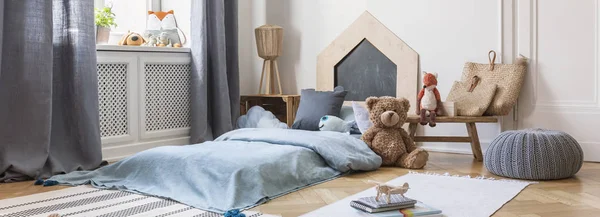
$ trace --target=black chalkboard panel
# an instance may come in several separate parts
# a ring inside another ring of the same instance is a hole
[[[364,101],[367,97],[374,96],[391,96],[396,97],[397,71],[397,66],[367,40],[365,38],[334,67],[334,82],[335,86],[341,86],[348,91],[345,100],[350,101]]]

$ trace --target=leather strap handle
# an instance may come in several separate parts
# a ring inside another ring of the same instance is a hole
[[[489,70],[492,71],[494,70],[496,56],[496,52],[494,50],[490,50],[488,53],[489,64],[490,64]],[[493,54],[493,56],[489,56],[492,54]]]
[[[480,80],[481,79],[477,76],[473,76],[470,87],[468,91],[468,92],[472,92],[478,84]]]

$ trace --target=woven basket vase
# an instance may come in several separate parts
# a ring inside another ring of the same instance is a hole
[[[467,83],[463,82],[455,81],[447,97],[446,101],[455,102],[455,106],[457,111],[457,115],[462,116],[482,116],[489,107],[496,93],[497,85],[492,83],[483,83],[479,82],[479,84],[473,85],[473,82]]]
[[[508,131],[502,133],[492,141],[485,154],[484,159],[484,166],[492,173],[501,176],[520,179],[537,180],[546,180],[561,179],[571,177],[579,171],[583,163],[583,153],[581,148],[577,141],[572,137],[564,132],[558,131],[539,129],[526,129],[528,130]]]
[[[497,84],[497,89],[494,98],[484,114],[485,115],[492,116],[496,115],[499,116],[508,115],[517,101],[522,87],[527,67],[525,58],[521,58],[517,59],[516,64],[494,64],[496,54],[493,50],[489,52],[494,55],[487,64],[470,62],[465,63],[461,80],[466,83],[475,76],[481,77],[482,82],[487,82]]]

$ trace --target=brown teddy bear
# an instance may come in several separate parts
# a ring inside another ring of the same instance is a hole
[[[369,97],[366,102],[369,112],[369,119],[373,124],[362,136],[362,140],[376,153],[383,158],[382,166],[396,166],[413,169],[419,169],[425,166],[429,156],[428,152],[423,149],[417,147],[412,139],[402,127],[407,119],[407,113],[410,107],[409,101],[404,98],[382,97]]]

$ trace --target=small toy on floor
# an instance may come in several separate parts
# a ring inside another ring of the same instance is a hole
[[[399,194],[403,197],[405,197],[404,195],[410,188],[409,189],[409,184],[405,182],[402,186],[395,186],[371,180],[367,181],[370,183],[375,183],[377,192],[376,201],[379,201],[379,197],[383,195],[387,196],[385,198],[387,203],[390,203],[390,198],[392,194]]]
[[[440,94],[436,87],[437,85],[437,73],[431,73],[423,71],[423,89],[419,92],[418,97],[417,106],[417,110],[416,114],[420,116],[420,124],[425,125],[428,123],[430,127],[436,127],[436,117],[439,113],[441,114],[443,108],[441,99]],[[429,114],[429,123],[426,119],[427,114]]]

